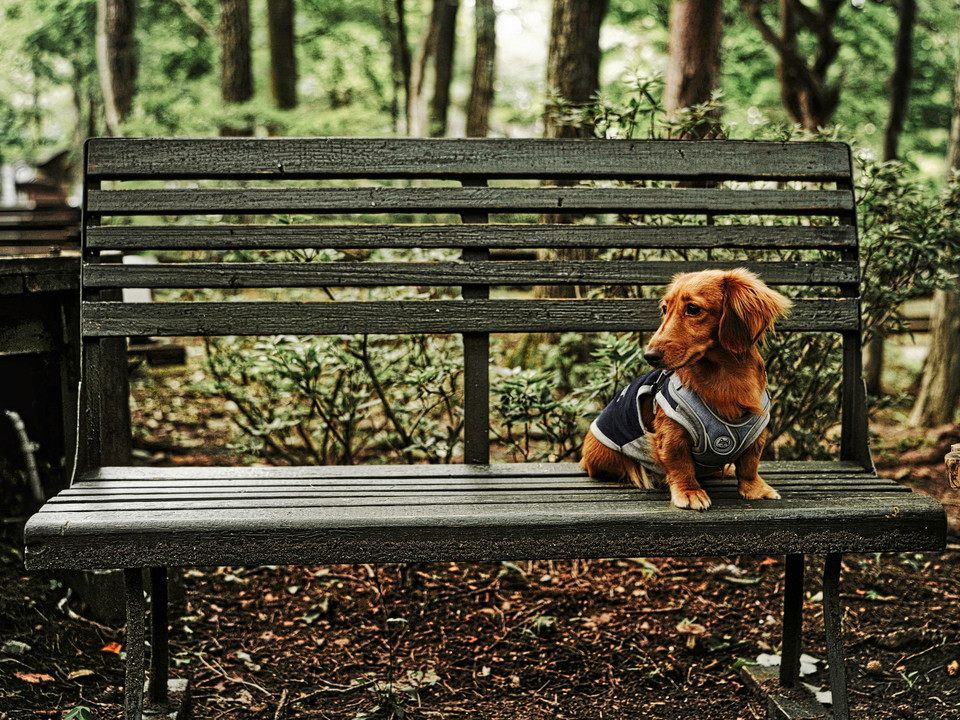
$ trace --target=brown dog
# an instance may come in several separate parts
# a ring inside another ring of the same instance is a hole
[[[729,462],[735,465],[740,495],[747,499],[778,499],[780,495],[759,476],[757,468],[767,434],[765,427],[769,417],[765,366],[757,348],[776,319],[784,315],[792,303],[743,268],[729,271],[710,270],[676,276],[660,305],[664,318],[643,356],[656,370],[635,380],[611,402],[592,426],[583,443],[581,466],[592,477],[607,475],[628,479],[639,487],[653,488],[652,475],[666,480],[674,506],[705,511],[712,503],[696,478],[721,473]]]

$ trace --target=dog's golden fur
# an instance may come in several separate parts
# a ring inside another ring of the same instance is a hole
[[[760,414],[766,379],[765,365],[757,349],[775,321],[786,313],[791,303],[787,298],[769,288],[745,268],[728,271],[710,270],[676,276],[662,301],[663,321],[649,343],[645,356],[653,367],[674,371],[683,385],[694,391],[725,420],[734,420],[746,414]],[[711,501],[696,479],[690,434],[678,423],[661,412],[654,413],[648,397],[641,408],[644,426],[652,429],[651,437],[654,459],[664,471],[673,504],[681,508],[704,510],[710,507]],[[581,465],[591,477],[610,475],[630,481],[640,487],[652,487],[652,482],[639,463],[604,445],[589,431],[582,447]],[[779,494],[760,477],[757,471],[759,460],[767,435],[767,430],[734,462],[740,495],[746,499],[779,498]]]

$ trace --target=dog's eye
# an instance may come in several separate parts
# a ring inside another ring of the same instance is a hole
[[[688,304],[686,307],[686,314],[690,316],[695,316],[700,314],[702,309],[698,305],[692,304]]]

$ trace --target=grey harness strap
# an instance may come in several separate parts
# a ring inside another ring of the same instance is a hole
[[[748,414],[736,420],[728,421],[722,418],[693,391],[681,385],[678,376],[672,375],[655,396],[654,402],[666,415],[680,424],[689,432],[693,440],[693,453],[698,476],[708,474],[722,470],[725,465],[734,461],[758,438],[770,420],[770,397],[764,390],[761,401],[763,414]]]

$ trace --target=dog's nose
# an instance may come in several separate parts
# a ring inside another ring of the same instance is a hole
[[[664,354],[662,350],[656,349],[649,349],[644,353],[644,357],[651,366],[658,367],[662,362],[664,358]]]

